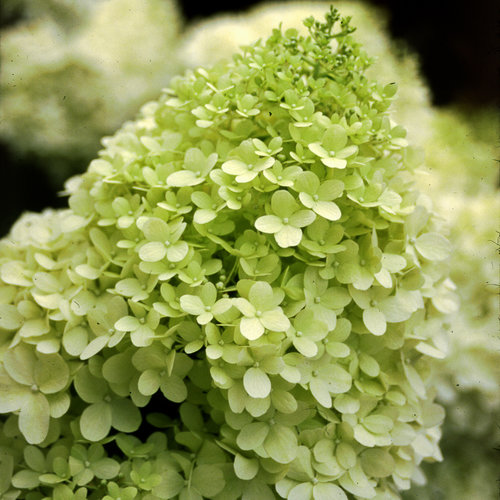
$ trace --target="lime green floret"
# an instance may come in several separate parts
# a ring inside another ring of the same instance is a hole
[[[31,491],[34,499],[55,495],[65,498],[213,499],[217,500],[398,498],[398,490],[409,488],[422,460],[440,460],[438,443],[443,412],[433,401],[431,370],[433,358],[444,358],[442,304],[450,302],[446,262],[450,248],[428,199],[413,188],[412,171],[420,155],[406,145],[405,131],[386,115],[396,87],[369,81],[362,74],[371,62],[351,37],[352,27],[332,8],[323,23],[307,18],[310,37],[275,30],[269,39],[243,49],[230,63],[193,71],[174,79],[158,101],[145,105],[139,118],[105,141],[105,148],[84,175],[68,182],[69,210],[21,218],[0,248],[1,305],[0,411],[6,415],[1,428],[2,445],[13,459],[1,470],[12,479],[12,488]]]

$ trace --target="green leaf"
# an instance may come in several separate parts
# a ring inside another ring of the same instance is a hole
[[[259,469],[259,464],[258,460],[254,458],[252,459],[244,457],[240,454],[236,454],[233,465],[236,476],[241,479],[248,481],[253,479],[256,475]]]
[[[425,258],[429,260],[441,261],[442,260],[447,259],[451,252],[451,245],[447,239],[439,233],[430,232],[420,235],[415,241],[415,246],[418,252]]]
[[[80,419],[80,430],[84,438],[95,442],[104,439],[108,434],[111,428],[112,417],[111,408],[109,404],[105,402],[99,402],[89,405],[83,412]]]
[[[214,465],[198,465],[193,471],[191,479],[191,484],[203,497],[213,497],[222,491],[226,483],[221,469]]]
[[[245,373],[243,380],[244,387],[247,392],[251,397],[258,398],[265,398],[270,394],[271,390],[271,382],[267,374],[259,368],[251,367]]]
[[[293,461],[297,455],[298,446],[297,437],[292,429],[279,424],[276,424],[271,426],[263,444],[266,451],[272,459],[281,464],[287,464]]]
[[[39,444],[46,438],[49,429],[50,415],[50,408],[46,397],[40,393],[33,393],[26,400],[19,414],[19,428],[29,444]]]

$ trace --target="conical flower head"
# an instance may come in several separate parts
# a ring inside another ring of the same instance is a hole
[[[30,359],[54,359],[69,366],[54,395],[48,393],[43,430],[28,439],[36,445],[59,431],[71,441],[116,441],[128,464],[109,491],[109,495],[131,487],[162,498],[215,498],[226,488],[235,499],[250,490],[255,497],[300,499],[393,497],[393,490],[409,488],[412,472],[422,459],[440,459],[437,443],[442,412],[433,403],[428,379],[430,358],[443,356],[441,317],[431,300],[446,280],[446,259],[449,248],[429,201],[412,188],[413,156],[388,113],[395,86],[369,81],[363,73],[371,62],[351,37],[351,25],[332,8],[324,23],[307,18],[308,37],[275,29],[270,38],[243,49],[232,61],[176,77],[157,101],[144,105],[139,118],[105,140],[99,159],[92,161],[87,173],[68,184],[70,210],[38,217],[35,231],[32,218],[21,221],[1,248],[0,273],[3,282],[0,324],[3,336],[0,396],[7,401],[1,412],[23,412],[25,387],[13,377],[9,358],[24,351]],[[160,431],[144,445],[123,434],[138,430],[143,417]],[[72,470],[61,467],[59,477],[67,482]],[[438,333],[421,338],[428,324]],[[60,419],[68,425],[50,425]],[[78,401],[69,406],[70,394]]]

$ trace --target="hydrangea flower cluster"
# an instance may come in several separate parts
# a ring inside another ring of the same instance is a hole
[[[175,78],[159,99],[144,106],[140,118],[104,141],[105,148],[84,175],[68,182],[69,209],[23,217],[0,245],[0,412],[6,415],[1,424],[0,492],[6,498],[106,498],[253,500],[281,498],[296,500],[396,499],[418,474],[421,460],[439,460],[440,425],[444,415],[431,386],[433,359],[445,357],[446,337],[442,312],[449,312],[451,295],[446,262],[451,249],[429,199],[414,188],[412,175],[420,156],[406,143],[405,130],[390,119],[387,112],[397,88],[368,80],[364,74],[371,61],[352,37],[349,21],[332,8],[323,23],[307,18],[308,37],[300,36],[296,30],[274,30],[270,38],[243,49],[232,61]]]

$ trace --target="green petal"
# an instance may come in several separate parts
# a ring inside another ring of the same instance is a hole
[[[332,180],[327,180],[322,183],[317,192],[320,200],[325,201],[330,201],[337,198],[342,195],[345,187],[343,181],[336,180],[330,179]]]
[[[339,220],[342,214],[338,206],[334,202],[324,201],[320,201],[315,204],[313,209],[315,213],[328,220],[334,221]]]
[[[354,428],[354,437],[358,442],[364,446],[371,448],[377,445],[377,440],[375,436],[370,432],[361,424],[357,424]]]
[[[253,367],[247,370],[244,375],[243,380],[244,387],[247,392],[251,397],[258,398],[264,398],[270,394],[271,390],[271,382],[267,374],[259,368]]]
[[[429,260],[441,261],[447,258],[450,254],[451,250],[451,246],[449,242],[445,237],[438,233],[429,232],[421,235],[415,240],[415,246],[418,252],[425,258]]]
[[[140,411],[130,399],[122,398],[112,400],[110,404],[111,412],[111,423],[114,428],[122,432],[134,432],[139,428],[142,419]]]
[[[328,483],[320,483],[313,486],[313,496],[314,500],[348,500],[347,496],[343,489],[336,485]]]
[[[88,403],[96,403],[102,400],[107,392],[108,388],[107,384],[103,379],[96,377],[90,373],[88,366],[82,366],[76,374],[74,381],[74,386],[79,397]]]
[[[297,210],[299,206],[292,195],[288,191],[282,190],[277,190],[273,195],[271,199],[271,205],[273,213],[280,217],[281,219],[285,217],[289,217]]]
[[[175,375],[165,376],[161,378],[160,388],[165,397],[171,401],[178,403],[180,403],[186,399],[187,395],[187,387],[182,379]]]
[[[272,331],[280,332],[284,332],[290,328],[290,322],[286,315],[279,308],[271,311],[265,311],[259,319],[264,327]]]
[[[33,393],[26,399],[24,404],[20,411],[18,424],[21,432],[29,444],[39,444],[46,438],[49,429],[50,415],[50,408],[46,397],[40,393]]]
[[[363,311],[363,321],[368,330],[375,335],[379,336],[384,334],[387,328],[385,315],[377,308],[371,307]]]
[[[103,349],[108,343],[109,339],[109,335],[102,335],[94,339],[85,347],[80,355],[80,359],[84,360],[88,359],[92,357]]]
[[[279,231],[283,226],[282,220],[278,217],[274,215],[265,215],[267,216],[262,216],[258,218],[255,222],[255,228],[260,231],[264,233],[273,234]]]
[[[10,304],[0,304],[0,328],[7,330],[17,330],[23,324],[24,320],[23,316],[20,314],[15,306]]]
[[[283,225],[279,231],[275,233],[275,239],[277,243],[280,247],[285,248],[297,246],[300,242],[302,238],[302,230],[298,228],[294,227],[290,225]]]
[[[48,355],[41,356],[35,366],[35,371],[34,375],[35,381],[41,391],[46,394],[51,394],[62,390],[66,385],[69,379],[70,372],[67,364],[59,354],[50,354]]]
[[[240,322],[240,330],[242,335],[249,340],[255,340],[262,336],[265,330],[264,327],[258,318],[242,318]]]
[[[295,181],[294,185],[294,189],[299,192],[303,192],[313,196],[317,191],[320,185],[320,182],[316,174],[310,171],[307,171],[300,174]]]
[[[204,177],[196,175],[193,171],[187,170],[180,170],[182,171],[175,172],[168,176],[167,181],[166,180],[168,186],[177,187],[192,186],[200,184],[204,181]]]
[[[96,477],[100,479],[104,479],[108,480],[112,479],[117,476],[120,470],[120,464],[114,460],[110,458],[103,458],[98,460],[92,464],[92,469],[94,472]]]
[[[325,378],[328,382],[328,386],[331,392],[335,394],[341,394],[347,392],[351,388],[352,384],[352,377],[349,372],[340,366],[336,364],[330,364],[321,368],[321,376]]]
[[[345,159],[335,158],[322,158],[321,161],[324,165],[330,168],[339,169],[345,169],[347,165],[347,161]]]
[[[142,395],[149,396],[155,394],[158,390],[160,386],[160,377],[158,371],[153,369],[150,369],[143,372],[140,376],[138,382],[138,388]]]
[[[199,315],[205,312],[205,305],[199,296],[192,295],[183,295],[180,299],[180,303],[182,310],[190,314],[195,315]]]
[[[167,468],[163,471],[162,471],[160,484],[152,490],[153,494],[163,499],[170,499],[176,497],[183,490],[185,485],[185,481],[183,477],[171,468]]]
[[[7,349],[3,357],[3,361],[5,369],[11,378],[17,382],[26,385],[32,385],[34,382],[34,371],[37,360],[33,349],[24,344],[20,344],[12,349]]]
[[[269,432],[269,427],[266,423],[262,422],[254,422],[244,426],[238,434],[236,442],[238,446],[243,450],[253,450],[259,447],[263,443]]]
[[[140,294],[144,292],[144,290],[141,284],[138,279],[132,278],[126,278],[116,283],[115,288],[116,292],[123,296],[130,297]]]
[[[362,420],[362,425],[368,430],[376,434],[383,434],[389,432],[393,427],[394,423],[392,419],[384,415],[369,415]]]
[[[189,252],[189,248],[188,244],[184,241],[179,241],[167,247],[166,253],[167,259],[171,262],[179,262],[183,260]]]
[[[209,498],[215,496],[223,490],[226,484],[222,470],[218,467],[214,465],[204,465],[198,465],[193,471],[191,478],[191,486],[195,489],[204,497]]]
[[[236,476],[241,479],[248,481],[253,479],[256,475],[259,469],[259,463],[257,459],[252,459],[244,457],[240,454],[236,454],[233,465]]]
[[[293,344],[300,353],[306,357],[313,357],[317,354],[318,350],[316,343],[309,339],[304,337],[298,337],[294,339]]]
[[[268,310],[270,306],[273,302],[274,298],[272,287],[266,282],[260,281],[253,284],[250,288],[248,297],[250,302],[254,306],[256,310],[264,311]]]
[[[310,482],[306,482],[297,485],[292,488],[287,496],[288,500],[310,500],[314,497],[312,496],[313,492],[313,486]]]
[[[242,175],[248,172],[248,168],[247,164],[242,161],[238,160],[229,160],[222,164],[221,169],[226,173],[233,175]]]
[[[111,428],[112,416],[110,404],[100,401],[102,402],[95,403],[87,407],[83,412],[80,419],[80,430],[84,438],[95,442],[104,439],[108,434]]]
[[[139,256],[142,261],[149,262],[156,262],[161,260],[167,255],[167,250],[163,242],[152,241],[145,244],[140,248],[139,252]]]
[[[12,486],[16,488],[33,490],[40,485],[39,475],[40,477],[40,471],[26,470],[22,470],[13,475],[11,480]],[[7,488],[4,490],[0,489],[0,493],[7,490],[10,485],[7,485]],[[0,469],[1,472],[5,472],[3,471]]]
[[[287,464],[293,461],[297,455],[298,447],[297,437],[292,429],[279,424],[271,425],[271,427],[263,445],[266,451],[272,459],[281,464]]]
[[[316,219],[316,215],[310,210],[299,210],[289,217],[289,225],[299,228],[304,227],[309,225]]]
[[[88,330],[81,326],[76,326],[66,331],[63,335],[62,344],[67,353],[73,356],[80,356],[80,355],[88,344]]]
[[[332,406],[332,398],[330,393],[328,387],[327,383],[321,379],[317,377],[313,377],[309,384],[309,387],[314,398],[324,407],[329,408]]]

